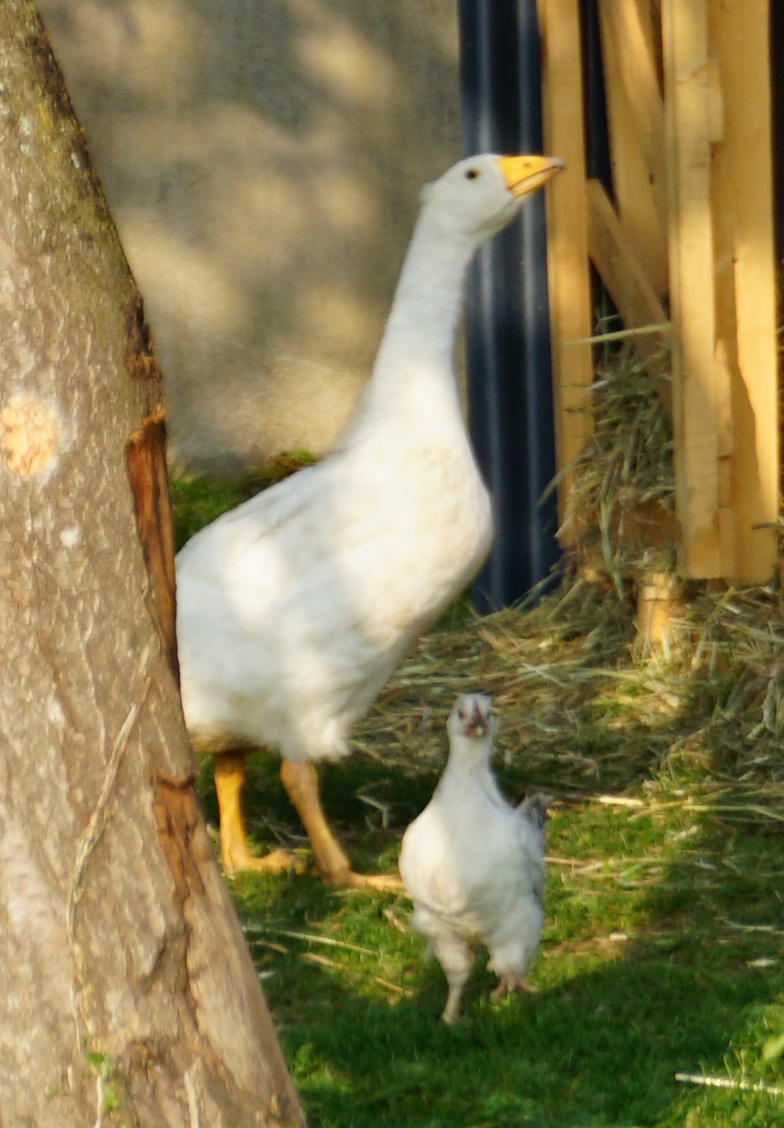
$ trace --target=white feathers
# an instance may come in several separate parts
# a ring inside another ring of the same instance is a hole
[[[548,796],[532,796],[515,810],[503,797],[488,766],[497,724],[488,698],[478,694],[459,697],[448,720],[450,750],[447,766],[428,806],[405,831],[399,865],[404,885],[414,904],[411,926],[426,937],[448,980],[449,994],[442,1018],[449,1024],[457,1018],[460,995],[473,961],[472,949],[480,944],[486,946],[499,981],[494,998],[523,985],[523,977],[538,947],[542,926],[545,871],[544,854],[544,827]]]
[[[364,714],[412,641],[473,578],[489,550],[492,532],[490,500],[476,467],[464,426],[452,366],[453,337],[461,306],[463,274],[476,248],[515,213],[521,201],[517,184],[512,192],[496,156],[480,156],[456,165],[427,190],[372,375],[356,412],[330,456],[239,507],[198,533],[177,557],[178,636],[184,716],[197,746],[214,751],[257,744],[277,749],[291,761],[345,756],[351,727]]]

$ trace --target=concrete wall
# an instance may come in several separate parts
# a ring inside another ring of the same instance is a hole
[[[370,368],[417,208],[419,188],[459,156],[456,5],[453,0],[109,0],[38,0],[144,299],[166,377],[172,449],[184,465],[230,470],[289,447],[323,451],[343,423]]]

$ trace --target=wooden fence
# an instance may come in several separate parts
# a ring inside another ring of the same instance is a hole
[[[543,50],[543,100],[546,150],[565,158],[567,170],[547,187],[548,257],[559,466],[568,464],[590,440],[591,414],[570,409],[584,405],[593,376],[591,345],[573,343],[590,338],[594,329],[589,261],[594,265],[626,327],[648,330],[632,338],[673,421],[679,572],[686,577],[765,582],[774,572],[779,494],[779,421],[777,311],[772,177],[769,0],[597,0],[610,147],[614,201],[599,181],[587,178],[580,0],[538,0]],[[662,342],[669,342],[671,381],[662,381]]]

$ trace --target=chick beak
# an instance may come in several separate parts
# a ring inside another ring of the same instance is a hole
[[[498,164],[504,177],[508,189],[515,198],[523,197],[541,186],[557,172],[564,168],[564,162],[561,158],[535,155],[525,155],[521,156],[507,156],[498,158]]]
[[[475,705],[472,716],[467,720],[464,731],[467,736],[478,737],[482,737],[487,733],[488,727],[488,719],[483,715],[478,706]]]

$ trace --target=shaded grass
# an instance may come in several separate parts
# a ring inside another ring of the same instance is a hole
[[[355,734],[353,758],[321,769],[323,804],[358,870],[394,872],[403,829],[427,802],[446,758],[445,718],[457,692],[480,689],[491,694],[502,717],[495,766],[502,787],[513,801],[532,785],[558,795],[548,828],[547,926],[530,979],[540,992],[492,1004],[487,996],[494,981],[481,955],[465,992],[463,1022],[452,1031],[437,1024],[447,988],[437,963],[422,963],[423,943],[406,928],[409,907],[403,898],[327,890],[313,877],[241,875],[229,885],[312,1128],[513,1128],[529,1124],[550,1128],[766,1128],[784,1121],[784,1100],[759,1093],[686,1087],[674,1081],[677,1072],[784,1083],[781,1054],[762,1052],[784,1029],[784,673],[784,611],[779,587],[728,590],[690,589],[667,655],[645,657],[634,627],[634,577],[640,563],[620,534],[638,502],[671,510],[672,474],[659,409],[632,364],[617,380],[607,372],[597,442],[578,479],[578,510],[596,515],[580,531],[587,554],[604,562],[608,582],[589,583],[574,573],[538,604],[476,621],[465,599],[415,647]],[[276,757],[249,756],[245,809],[251,836],[260,851],[282,843],[309,859],[308,845],[280,784]],[[230,483],[174,483],[179,544],[202,523],[256,491],[258,480]],[[198,787],[209,819],[218,822],[209,762],[203,764]],[[672,546],[645,551],[644,567],[667,568]],[[642,445],[618,430],[632,416]]]
[[[784,968],[782,964],[784,843],[780,739],[774,727],[757,732],[769,695],[742,640],[722,630],[713,672],[693,661],[701,637],[686,635],[678,665],[636,660],[634,633],[602,601],[615,596],[591,592],[595,610],[563,608],[563,590],[529,612],[507,612],[461,630],[460,663],[448,660],[457,639],[438,631],[422,639],[356,735],[360,751],[346,763],[321,769],[325,808],[359,869],[394,872],[401,831],[427,802],[446,755],[444,720],[454,693],[477,680],[500,701],[502,730],[494,767],[511,800],[535,783],[559,795],[548,830],[547,924],[531,978],[540,993],[492,1004],[487,997],[494,980],[481,956],[466,991],[463,1023],[452,1032],[437,1024],[446,989],[437,963],[422,964],[422,942],[405,929],[409,909],[404,899],[326,890],[314,877],[239,877],[230,884],[292,1070],[313,1127],[408,1125],[465,1128],[515,1126],[751,1126],[776,1124],[784,1112],[781,1099],[758,1093],[687,1088],[674,1082],[676,1071],[781,1083],[781,1059],[765,1063],[761,1048],[784,1027]],[[310,856],[279,782],[275,758],[250,757],[246,812],[260,848],[283,842]],[[544,636],[558,640],[558,654],[530,677],[521,649],[538,647]],[[216,816],[207,770],[199,782],[209,814]],[[747,595],[770,618],[769,595]],[[589,641],[601,618],[609,625],[600,643]]]
[[[487,994],[494,980],[481,957],[465,993],[465,1020],[453,1031],[436,1022],[446,993],[438,965],[421,963],[422,943],[403,927],[409,910],[403,899],[326,890],[314,877],[238,877],[230,886],[312,1126],[425,1125],[429,1126],[580,1125],[772,1125],[782,1105],[761,1094],[686,1090],[673,1080],[679,1070],[776,1081],[781,1075],[779,1063],[763,1064],[760,1048],[784,1022],[784,974],[780,960],[782,838],[747,827],[732,831],[709,812],[693,812],[674,798],[639,790],[643,807],[609,807],[595,797],[556,805],[549,829],[548,850],[559,862],[549,866],[546,929],[531,979],[540,993],[491,1004]],[[414,795],[397,798],[391,828],[342,826],[351,855],[374,867],[392,869],[400,829],[421,805]],[[327,778],[327,805],[336,821],[355,812]],[[352,786],[363,777],[362,763],[353,766]],[[378,784],[378,764],[364,764]]]

